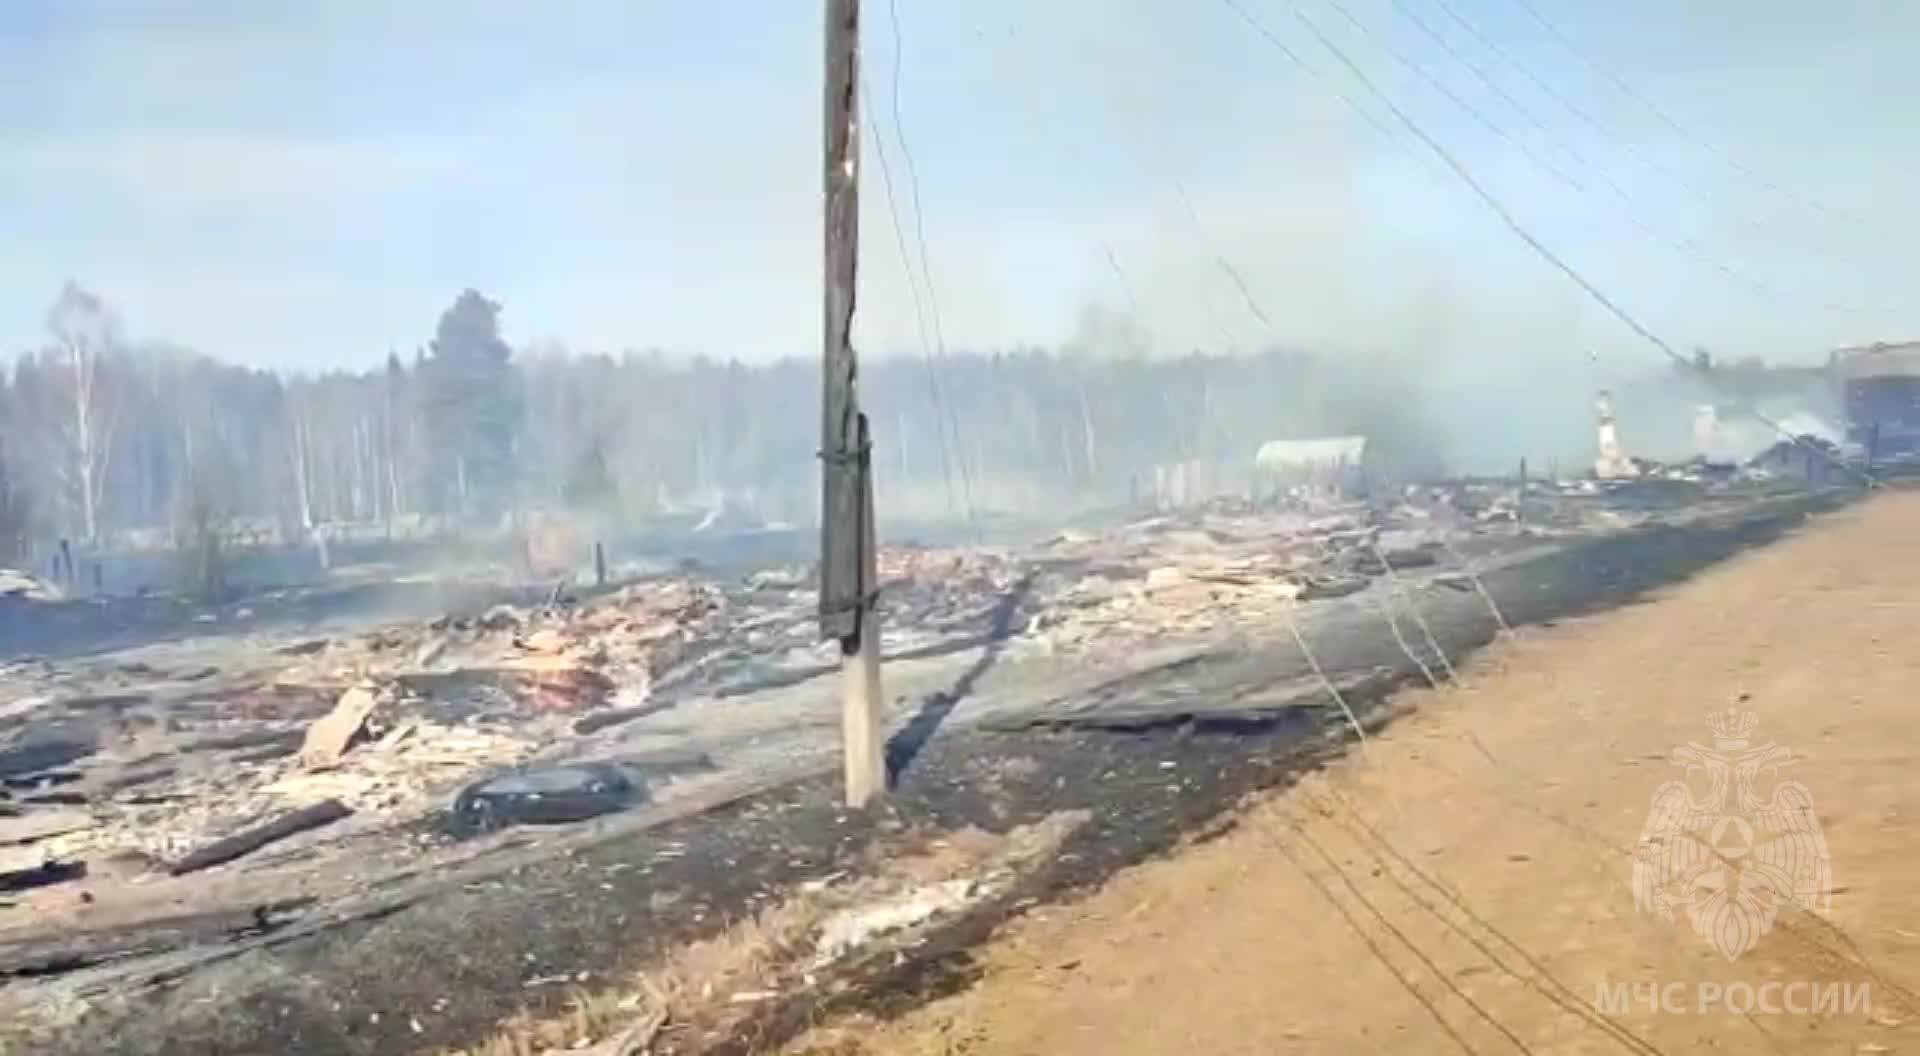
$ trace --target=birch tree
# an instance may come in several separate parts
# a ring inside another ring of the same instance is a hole
[[[302,393],[288,391],[287,412],[289,434],[288,451],[293,472],[296,506],[301,528],[313,545],[321,567],[324,571],[332,566],[324,526],[315,514],[313,441],[310,423],[311,410],[303,405]]]
[[[114,417],[101,384],[103,361],[110,355],[117,336],[116,324],[98,297],[69,280],[47,315],[47,326],[53,342],[52,352],[65,370],[68,401],[63,423],[68,457],[62,472],[77,510],[81,537],[90,545],[99,543],[101,508],[113,446]]]

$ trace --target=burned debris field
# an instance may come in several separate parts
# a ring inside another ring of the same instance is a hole
[[[880,556],[890,690],[888,762],[895,793],[877,815],[836,807],[830,777],[838,757],[836,657],[816,640],[809,568],[772,562],[730,576],[684,570],[542,592],[512,590],[425,618],[271,628],[223,618],[149,645],[10,661],[0,754],[6,892],[0,898],[0,998],[23,1039],[84,1038],[89,1052],[389,1051],[472,1044],[512,1016],[561,1007],[814,885],[862,891],[891,859],[971,831],[1002,833],[1080,811],[1058,854],[912,922],[915,941],[863,939],[794,971],[767,995],[670,1036],[689,1051],[793,1032],[807,1008],[919,992],[964,969],[965,936],[1186,838],[1248,791],[1280,782],[1344,742],[1348,724],[1300,650],[1301,639],[1364,723],[1381,723],[1393,687],[1438,680],[1501,630],[1628,602],[1743,548],[1765,542],[1846,497],[1750,481],[1472,482],[1411,489],[1392,502],[1223,500],[1002,546],[884,547]],[[171,1023],[165,1037],[118,1031],[133,1016]],[[77,603],[13,596],[10,615]]]
[[[702,5],[181,3],[0,5],[0,173],[0,1056],[994,1056],[1248,1052],[1887,1051],[1920,1028],[1912,790],[1909,528],[1920,507],[1920,316],[1912,305],[1910,67],[1920,5],[1584,5],[1568,0],[1227,0],[1211,5],[775,3],[748,16]],[[1810,1012],[1763,1007],[1771,992],[1815,994]]]

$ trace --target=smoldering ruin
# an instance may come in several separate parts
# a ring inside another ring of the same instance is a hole
[[[560,358],[515,354],[501,335],[499,305],[462,294],[419,357],[362,374],[280,378],[127,343],[102,304],[74,288],[61,297],[50,350],[15,367],[5,418],[10,556],[0,634],[9,655],[0,718],[0,965],[9,1009],[51,1030],[45,1011],[147,993],[142,965],[213,965],[236,943],[290,941],[496,875],[527,829],[583,848],[812,779],[833,764],[835,647],[817,640],[809,485],[795,408],[809,365],[670,364],[647,356]],[[1507,473],[1454,474],[1417,394],[1304,352],[1108,360],[1067,349],[960,358],[936,414],[913,362],[875,365],[868,404],[889,429],[876,455],[889,519],[880,558],[894,781],[910,781],[929,742],[1015,731],[1119,737],[1158,729],[1338,732],[1343,723],[1298,647],[1311,642],[1334,685],[1365,710],[1403,681],[1445,682],[1465,654],[1505,630],[1655,584],[1695,559],[1656,555],[1754,531],[1902,465],[1906,405],[1866,387],[1874,371],[1839,353],[1828,371],[1699,362],[1602,395],[1582,421],[1586,458],[1517,454]],[[1762,444],[1740,414],[1758,409],[1805,432]]]

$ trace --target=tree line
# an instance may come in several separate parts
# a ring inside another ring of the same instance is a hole
[[[91,548],[183,547],[213,530],[230,543],[303,541],[328,532],[434,533],[484,531],[518,515],[559,510],[595,512],[641,532],[655,518],[727,508],[794,524],[812,523],[817,498],[818,360],[799,356],[758,364],[639,351],[576,353],[553,346],[513,347],[504,335],[502,305],[471,289],[458,294],[411,356],[390,354],[381,368],[288,374],[220,362],[162,340],[129,336],[105,299],[70,282],[47,310],[45,342],[0,373],[0,564],[27,562],[65,541]],[[1139,342],[1081,337],[1064,345],[873,360],[862,367],[862,401],[873,422],[878,490],[889,515],[921,521],[1006,510],[1026,513],[1139,499],[1160,467],[1183,462],[1245,467],[1263,440],[1367,432],[1382,463],[1409,472],[1437,471],[1441,457],[1412,381],[1401,372],[1300,349],[1148,356]]]

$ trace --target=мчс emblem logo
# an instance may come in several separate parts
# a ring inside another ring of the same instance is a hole
[[[1827,845],[1806,788],[1796,781],[1777,781],[1778,771],[1792,762],[1792,751],[1770,742],[1754,747],[1749,739],[1759,721],[1754,713],[1728,709],[1709,718],[1713,747],[1691,742],[1674,750],[1671,761],[1686,769],[1685,779],[1665,782],[1657,790],[1633,860],[1632,885],[1636,907],[1672,920],[1676,909],[1684,911],[1694,930],[1731,961],[1746,953],[1771,929],[1781,909],[1825,910],[1830,905],[1831,867]],[[1754,785],[1764,775],[1778,782],[1764,798]],[[1701,773],[1708,784],[1700,796],[1689,783]]]

